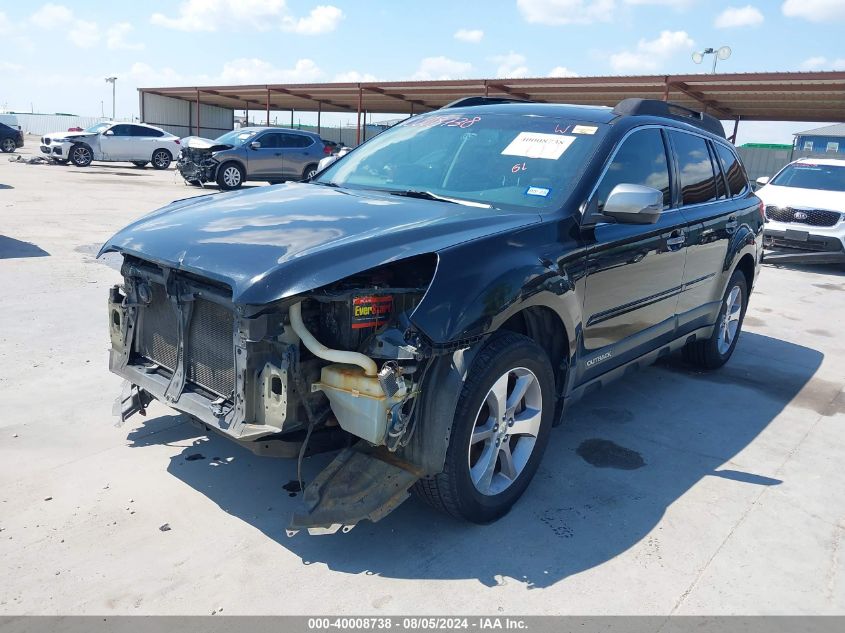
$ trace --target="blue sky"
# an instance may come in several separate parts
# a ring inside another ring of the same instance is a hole
[[[455,1],[319,0],[192,0],[172,2],[26,2],[4,0],[0,2],[0,109],[99,115],[102,101],[108,113],[112,95],[103,77],[118,75],[117,116],[138,115],[138,86],[287,82],[426,79],[564,74],[591,75],[708,72],[709,61],[697,66],[691,59],[692,51],[729,44],[734,53],[718,67],[725,72],[845,69],[845,0],[539,0]],[[741,127],[740,141],[789,141],[791,132],[818,124],[747,124]]]

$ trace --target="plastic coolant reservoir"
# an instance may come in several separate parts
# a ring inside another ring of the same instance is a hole
[[[377,446],[385,443],[389,412],[392,406],[401,401],[406,394],[404,382],[400,380],[400,388],[393,397],[387,397],[376,376],[366,376],[362,367],[343,364],[332,364],[322,368],[320,382],[312,385],[312,391],[322,391],[329,399],[332,411],[343,429]]]

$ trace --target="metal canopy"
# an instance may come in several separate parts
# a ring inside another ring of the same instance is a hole
[[[586,77],[377,82],[140,88],[141,92],[236,109],[313,111],[359,113],[419,113],[434,110],[460,97],[477,95],[517,97],[536,101],[611,106],[630,96],[669,100],[694,109],[704,110],[722,119],[797,121],[845,121],[845,71],[795,72]]]

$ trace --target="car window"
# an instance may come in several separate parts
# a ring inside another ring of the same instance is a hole
[[[133,126],[126,124],[120,124],[114,126],[109,130],[113,132],[114,136],[128,137],[133,135],[132,130]]]
[[[303,135],[297,134],[283,133],[278,135],[281,137],[281,147],[286,148],[302,148],[310,146],[313,142],[310,138]]]
[[[706,143],[704,138],[671,129],[670,134],[677,158],[683,205],[700,204],[716,200],[716,191],[715,176]]]
[[[710,157],[713,167],[715,175],[716,193],[717,199],[721,200],[726,199],[730,195],[727,193],[726,180],[715,149],[712,142],[707,143],[710,153]]]
[[[667,156],[661,132],[656,127],[636,131],[624,140],[612,160],[597,190],[597,208],[600,213],[610,193],[616,185],[624,183],[648,186],[663,192],[664,208],[668,208],[671,203],[671,194]]]
[[[742,164],[734,153],[728,148],[715,142],[716,151],[723,171],[727,179],[731,196],[736,196],[745,192],[748,186],[748,179]]]
[[[161,131],[151,128],[143,126],[133,125],[132,128],[132,135],[138,137],[160,137],[163,135]]]
[[[777,186],[845,192],[845,166],[824,164],[794,163],[785,167],[770,183]]]
[[[282,147],[280,140],[280,134],[271,132],[272,133],[266,133],[262,135],[255,140],[261,143],[261,149],[272,149]]]

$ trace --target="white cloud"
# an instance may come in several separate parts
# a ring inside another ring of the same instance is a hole
[[[495,77],[499,78],[515,78],[527,76],[529,71],[525,63],[527,58],[523,55],[510,51],[508,54],[491,57],[490,60],[498,64]]]
[[[743,7],[728,7],[717,16],[714,23],[715,28],[732,28],[750,26],[757,26],[763,23],[764,17],[760,10],[750,4]]]
[[[845,20],[845,2],[842,0],[785,0],[782,6],[782,11],[785,16],[790,17],[799,17],[814,22],[825,22],[835,20]]]
[[[685,9],[692,5],[697,0],[625,0],[625,3],[631,5],[656,5],[667,6],[678,9]]]
[[[418,80],[430,80],[463,78],[467,77],[473,68],[471,63],[453,60],[444,56],[439,56],[435,57],[428,57],[421,60],[418,70],[412,75],[411,79]]]
[[[62,26],[66,28],[73,19],[73,12],[65,6],[48,3],[43,6],[30,16],[30,21],[35,25],[41,28],[49,30]]]
[[[132,43],[126,40],[134,28],[129,22],[122,22],[111,25],[107,30],[106,40],[108,48],[112,50],[140,50],[144,48],[144,43]]]
[[[90,48],[96,45],[100,39],[100,35],[99,28],[96,22],[81,20],[75,20],[72,27],[68,32],[68,39],[77,46],[81,48]]]
[[[632,73],[651,72],[657,70],[664,62],[674,55],[693,48],[694,42],[685,31],[662,31],[659,37],[654,40],[641,39],[634,51],[624,51],[610,55],[610,62],[614,71],[621,73]]]
[[[353,70],[351,71],[343,72],[336,75],[332,81],[339,82],[347,82],[351,83],[366,82],[373,82],[378,80],[376,76],[369,73],[363,73]]]
[[[579,74],[563,66],[557,66],[550,70],[547,76],[550,77],[564,78],[571,77],[578,77]]]
[[[310,59],[304,58],[297,61],[293,68],[283,69],[275,67],[272,63],[256,58],[240,58],[225,63],[221,72],[216,80],[223,84],[252,84],[302,82],[315,81],[323,76],[323,71]]]
[[[815,56],[804,60],[801,64],[801,68],[804,70],[845,70],[845,58],[829,59],[823,56]]]
[[[7,72],[17,72],[23,69],[22,65],[11,62],[5,61],[0,61],[0,71]]]
[[[330,32],[335,30],[344,16],[343,12],[336,7],[328,5],[323,5],[313,8],[307,17],[296,19],[288,17],[283,21],[282,29],[305,35],[316,35]]]
[[[600,21],[610,21],[613,17],[613,12],[615,8],[615,0],[517,0],[517,6],[524,19],[528,22],[549,25],[584,24]]]
[[[469,43],[479,43],[483,39],[484,31],[479,29],[460,29],[455,32],[453,37],[457,40]]]
[[[76,18],[72,10],[62,5],[48,3],[41,7],[31,15],[29,19],[31,23],[42,30],[53,31],[61,30],[66,33],[67,39],[76,46],[82,48],[90,48],[98,44],[101,38],[98,23]]]
[[[7,16],[4,12],[0,12],[0,33],[4,34],[10,32],[11,32],[12,28],[11,23]]]
[[[243,28],[265,31],[274,28],[305,35],[314,35],[329,32],[335,29],[344,16],[341,10],[331,5],[320,5],[311,10],[306,17],[297,18],[290,14],[285,0],[186,0],[179,6],[177,15],[171,17],[160,13],[155,13],[150,17],[151,24],[182,31],[212,31]]]

